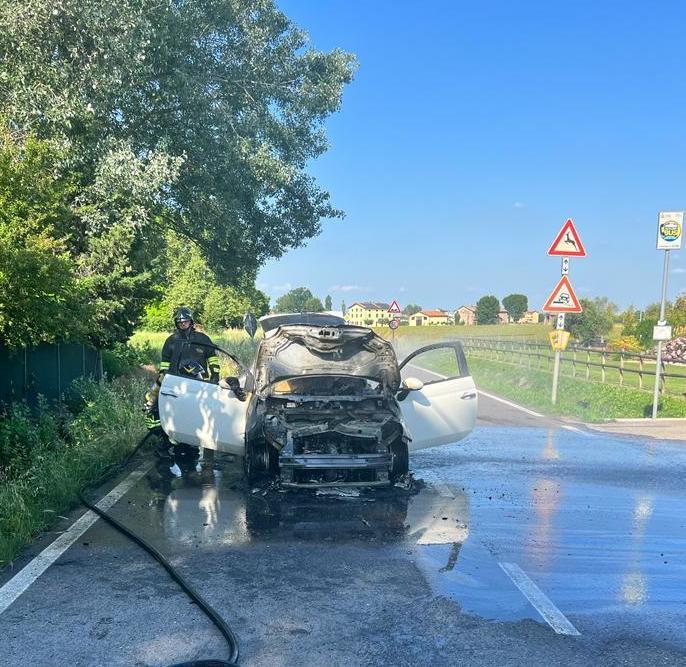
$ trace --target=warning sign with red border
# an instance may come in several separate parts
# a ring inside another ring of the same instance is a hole
[[[571,285],[567,276],[565,275],[560,280],[548,298],[543,308],[544,312],[563,313],[578,313],[582,312],[582,307]]]
[[[572,219],[570,217],[566,222],[550,247],[547,254],[555,256],[586,257],[586,252]]]
[[[390,314],[399,314],[402,312],[399,305],[396,300],[393,300],[389,307],[387,311]]]

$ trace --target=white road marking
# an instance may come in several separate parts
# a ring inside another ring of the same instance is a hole
[[[577,433],[589,438],[593,438],[596,436],[582,429],[569,425],[564,425],[563,423],[562,428]]]
[[[529,409],[515,403],[499,397],[488,393],[480,389],[479,390],[479,394],[500,402],[514,408],[533,416],[541,418],[546,416],[542,414]]]
[[[439,377],[443,379],[447,379],[449,377],[448,376],[420,367],[417,366],[410,363],[408,363],[407,366],[428,374],[433,375]]]
[[[74,543],[99,519],[98,515],[89,510],[21,570],[0,589],[0,615],[4,612],[15,600],[27,590],[36,579],[40,576]],[[147,463],[134,471],[99,501],[95,505],[102,510],[107,511],[121,499],[148,471],[152,467],[152,463]]]
[[[526,598],[556,633],[565,635],[580,636],[579,632],[572,624],[516,563],[506,563],[500,562],[500,566]]]
[[[478,393],[497,401],[536,417],[543,418],[543,414],[533,411],[518,404],[488,393],[478,388]],[[407,364],[408,367],[411,367],[421,371],[444,379],[449,377],[411,364]]]

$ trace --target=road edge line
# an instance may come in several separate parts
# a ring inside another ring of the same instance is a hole
[[[516,563],[510,563],[498,562],[501,568],[551,628],[558,634],[573,636],[580,636],[581,634],[556,606]]]
[[[533,416],[545,419],[546,415],[536,412],[525,407],[508,400],[486,392],[479,388],[477,388],[478,392],[482,394],[488,398],[498,401]]]
[[[5,611],[65,552],[100,518],[92,511],[88,510],[65,531],[0,588],[0,615]],[[106,512],[119,501],[150,469],[153,464],[148,462],[131,473],[99,501],[95,505]]]

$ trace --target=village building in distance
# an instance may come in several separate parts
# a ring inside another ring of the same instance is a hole
[[[382,302],[355,302],[346,311],[344,316],[347,324],[361,326],[382,326],[386,324],[390,318],[388,312],[389,304]]]
[[[411,326],[426,326],[449,325],[455,322],[468,326],[477,325],[476,305],[463,305],[455,311],[448,311],[440,309],[425,309],[411,315],[407,320],[403,317],[403,324],[407,323]],[[391,317],[388,312],[389,304],[384,302],[355,302],[346,310],[344,317],[347,324],[362,326],[385,326]],[[540,314],[536,311],[526,311],[517,323],[522,324],[535,324],[541,321]],[[513,323],[507,311],[501,309],[498,314],[498,323],[508,324]]]
[[[445,325],[453,323],[453,315],[449,312],[441,310],[423,310],[414,314],[409,317],[409,326],[416,326]]]

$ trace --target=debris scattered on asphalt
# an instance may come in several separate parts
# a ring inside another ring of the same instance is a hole
[[[325,488],[316,489],[316,495],[321,496],[330,496],[342,498],[356,498],[360,497],[360,489],[356,488],[336,487],[329,487]]]

